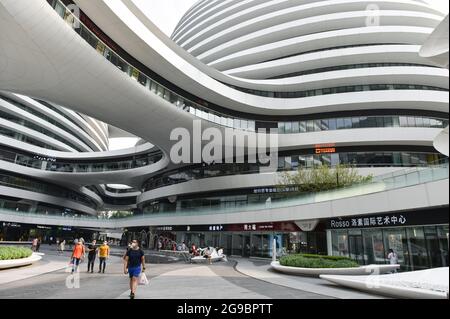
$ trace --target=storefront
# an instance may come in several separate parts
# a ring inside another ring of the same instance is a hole
[[[225,254],[233,256],[254,257],[270,258],[272,255],[272,246],[275,238],[277,245],[277,253],[313,253],[326,254],[326,241],[325,224],[320,224],[312,231],[304,232],[295,222],[274,222],[269,223],[232,224],[226,225],[166,226],[156,227],[155,232],[159,237],[175,241],[177,244],[184,243],[189,247],[194,244],[198,247],[220,247],[224,249]]]
[[[327,223],[327,231],[328,253],[337,256],[347,256],[357,261],[361,264],[379,264],[388,263],[387,257],[389,249],[393,249],[398,255],[402,270],[410,271],[438,267],[446,267],[450,264],[448,255],[449,247],[449,218],[448,207],[419,211],[381,214],[330,219]]]
[[[94,230],[78,228],[67,226],[54,226],[31,224],[26,224],[6,222],[0,222],[0,241],[30,241],[35,238],[39,238],[43,244],[55,244],[57,240],[66,240],[67,243],[71,243],[75,238],[83,238],[86,240],[90,240],[97,237],[99,233]]]

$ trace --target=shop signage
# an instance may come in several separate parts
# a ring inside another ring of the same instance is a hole
[[[3,227],[9,227],[20,228],[21,226],[20,224],[7,222],[3,222]]]
[[[210,231],[223,231],[224,229],[225,228],[221,225],[216,225],[212,226],[209,226],[208,229]]]
[[[289,222],[274,222],[272,223],[248,223],[244,224],[214,225],[197,225],[175,226],[164,226],[156,227],[156,231],[190,231],[194,232],[198,231],[203,232],[218,232],[223,231],[242,232],[265,231],[279,231],[296,232],[301,230],[295,223]]]
[[[315,153],[318,154],[336,153],[336,144],[334,143],[330,143],[326,144],[319,144],[315,145]]]
[[[336,153],[336,148],[332,147],[334,148],[316,148],[315,150],[315,154],[323,154],[332,153]]]
[[[156,228],[158,229],[156,230],[163,231],[173,231],[174,229],[174,227],[172,226],[161,226]]]
[[[423,225],[444,224],[448,223],[449,217],[447,212],[437,210],[439,211],[425,211],[413,212],[391,213],[387,213],[374,215],[358,216],[354,216],[339,218],[334,218],[327,221],[327,229],[341,229],[364,228],[391,227],[396,227],[416,225]]]
[[[45,157],[39,156],[37,155],[32,158],[35,159],[42,161],[52,162],[56,162],[56,159],[55,158]]]
[[[39,229],[43,229],[50,230],[52,229],[52,227],[46,226],[37,225],[38,230]]]

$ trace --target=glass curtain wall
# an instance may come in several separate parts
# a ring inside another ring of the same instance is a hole
[[[339,256],[347,256],[357,261],[361,264],[383,264],[388,263],[387,257],[389,249],[393,249],[398,255],[399,261],[402,270],[411,271],[439,267],[448,267],[449,263],[448,251],[449,251],[449,225],[439,225],[437,226],[423,226],[351,230],[334,230],[330,231],[332,244],[332,255]]]

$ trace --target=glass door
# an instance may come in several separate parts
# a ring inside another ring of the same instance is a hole
[[[382,264],[386,263],[386,253],[384,248],[383,237],[382,231],[378,229],[379,230],[363,230],[363,234],[365,250],[364,259],[366,264]]]
[[[384,230],[383,231],[384,246],[386,253],[391,249],[392,249],[397,253],[398,257],[398,263],[403,267],[401,268],[408,271],[412,270],[410,264],[410,255],[408,250],[406,232],[405,234],[405,229],[393,229],[389,228]]]
[[[232,255],[239,256],[243,256],[243,235],[241,234],[233,234],[232,237]]]
[[[363,249],[362,235],[360,234],[351,234],[350,232],[349,237],[349,246],[350,258],[356,261],[360,264],[364,264]]]
[[[251,247],[250,234],[244,234],[243,237],[243,252],[242,256],[245,257],[250,257],[251,249]]]

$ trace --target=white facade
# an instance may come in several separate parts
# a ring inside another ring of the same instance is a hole
[[[177,210],[183,207],[181,201],[225,197],[237,192],[250,196],[253,189],[276,187],[282,170],[295,170],[303,159],[317,161],[314,150],[324,144],[331,144],[337,149],[330,157],[322,156],[318,161],[349,164],[352,155],[361,174],[381,175],[413,166],[427,166],[439,157],[433,146],[434,139],[448,123],[448,69],[441,68],[439,63],[421,56],[421,46],[443,19],[443,14],[419,1],[403,0],[358,1],[352,0],[308,1],[286,0],[200,1],[187,12],[175,30],[171,40],[147,19],[131,1],[97,1],[75,0],[85,15],[103,31],[104,37],[95,48],[82,37],[78,29],[64,20],[64,7],[56,0],[56,11],[47,1],[3,0],[0,4],[0,132],[0,145],[13,150],[14,159],[0,161],[0,173],[25,176],[35,181],[57,185],[88,197],[92,205],[82,208],[62,200],[59,205],[92,215],[103,209],[137,209],[145,211],[152,202],[169,205],[178,201]],[[232,174],[224,172],[217,166],[218,174],[187,178],[192,167],[170,163],[169,154],[173,142],[169,138],[172,128],[183,127],[192,132],[192,120],[201,120],[203,128],[237,128],[240,135],[257,127],[278,129],[280,159],[290,164],[274,174],[260,174],[243,169]],[[114,125],[113,132],[127,132],[146,141],[131,149],[113,152],[108,151],[108,125]],[[284,212],[271,210],[269,215],[242,212],[233,222],[277,222]],[[36,192],[20,195],[29,202],[46,202],[58,206],[56,199]],[[129,55],[126,72],[112,61],[111,53]],[[105,184],[125,184],[134,188],[129,192],[120,192],[106,188]],[[224,223],[229,219],[212,214],[198,219],[199,224],[211,220]],[[289,210],[289,221],[314,218]],[[445,196],[437,196],[437,202],[428,201],[430,206],[445,206]],[[0,188],[0,196],[10,197],[14,187]],[[159,220],[180,224],[176,212],[169,218]],[[102,41],[115,42],[117,53]],[[344,217],[352,212],[341,207],[339,211]],[[31,165],[26,164],[17,157],[26,155]],[[330,216],[320,215],[315,218],[336,217],[337,213],[332,211]],[[172,172],[182,181],[166,175]],[[380,162],[384,156],[393,162]],[[155,186],[147,186],[160,180]]]

